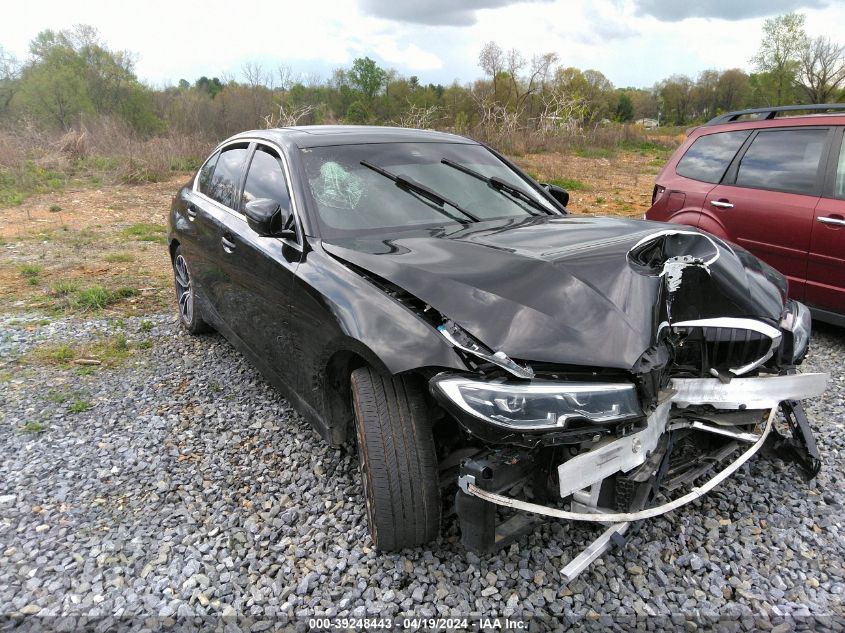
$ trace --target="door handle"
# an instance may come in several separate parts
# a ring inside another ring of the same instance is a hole
[[[829,225],[841,226],[845,226],[845,219],[841,218],[833,217],[818,217],[817,220],[818,222]]]
[[[733,204],[725,200],[711,200],[710,203],[712,206],[723,209],[730,209],[734,207]]]
[[[236,248],[236,244],[228,239],[224,235],[221,239],[221,243],[225,252],[230,253]]]

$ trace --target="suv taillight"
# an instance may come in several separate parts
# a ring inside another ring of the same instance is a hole
[[[666,191],[665,187],[659,185],[655,185],[653,189],[652,199],[651,204],[654,205],[659,198]]]

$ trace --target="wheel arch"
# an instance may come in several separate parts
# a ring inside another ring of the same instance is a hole
[[[174,238],[170,240],[169,247],[169,252],[171,263],[175,260],[175,251],[180,245],[179,239]]]
[[[321,360],[317,365],[319,373],[316,377],[317,387],[321,389],[323,396],[323,413],[329,435],[328,439],[332,445],[339,445],[345,442],[352,428],[353,420],[351,401],[350,377],[352,372],[362,366],[369,366],[383,375],[391,374],[384,362],[371,350],[361,342],[353,339],[344,339],[329,346],[322,355]]]

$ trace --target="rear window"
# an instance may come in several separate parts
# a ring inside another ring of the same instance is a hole
[[[733,157],[750,134],[751,130],[739,130],[735,131],[712,134],[698,138],[688,150],[679,162],[676,168],[676,173],[682,176],[701,181],[712,183],[719,183],[724,175]]]
[[[816,189],[818,169],[827,134],[827,129],[761,131],[755,138],[742,158],[737,174],[736,186],[766,189],[803,194],[813,194]]]
[[[246,146],[226,148],[222,151],[217,161],[213,174],[211,185],[207,194],[213,199],[226,206],[234,209],[237,202],[236,192],[240,184],[240,178],[242,170],[248,151]]]
[[[200,192],[206,195],[210,195],[213,174],[215,169],[216,163],[219,157],[219,152],[213,155],[205,164],[200,171],[198,186]]]

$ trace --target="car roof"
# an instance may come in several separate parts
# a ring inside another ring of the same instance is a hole
[[[785,116],[766,119],[742,119],[721,123],[710,123],[691,128],[688,132],[689,137],[707,135],[712,133],[736,130],[741,130],[826,125],[845,125],[845,114],[839,113],[826,113],[824,114],[809,114]]]
[[[297,126],[248,131],[237,135],[228,140],[234,140],[241,136],[265,138],[287,146],[294,146],[300,148],[354,144],[410,142],[436,142],[476,144],[476,141],[457,135],[438,131],[395,127],[343,125],[312,125],[308,126]]]
[[[804,113],[845,113],[845,103],[825,103],[823,104],[799,104],[770,106],[740,110],[720,114],[708,121],[704,126],[709,126],[740,121],[744,117],[754,117],[750,120],[775,120],[780,113],[796,113],[797,117]]]

